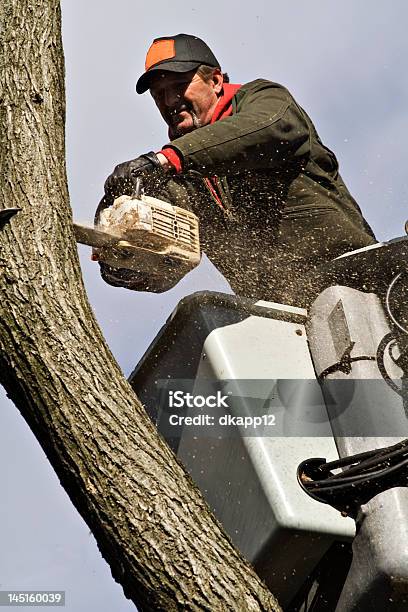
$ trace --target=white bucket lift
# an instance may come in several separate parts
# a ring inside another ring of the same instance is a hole
[[[408,424],[402,399],[382,379],[374,353],[384,335],[390,332],[390,321],[384,314],[384,295],[392,277],[406,266],[407,242],[405,238],[341,258],[308,281],[316,299],[310,310],[207,292],[199,293],[182,300],[135,369],[129,380],[153,421],[188,470],[231,539],[273,591],[286,611],[301,610],[299,594],[310,588],[318,567],[335,586],[326,591],[329,601],[312,609],[347,611],[365,609],[404,610],[408,604],[408,541],[402,525],[408,524],[408,489],[402,486],[383,491],[363,506],[357,518],[360,530],[353,543],[354,561],[340,597],[350,560],[328,577],[325,559],[333,548],[349,550],[355,533],[355,521],[306,494],[297,480],[297,466],[310,457],[320,457],[330,461],[408,437]],[[336,398],[338,387],[327,388],[333,377],[352,384],[351,396]],[[401,370],[389,363],[391,378],[401,379]],[[370,539],[372,559],[361,562]],[[387,535],[396,553],[387,548]],[[384,502],[387,512],[381,515],[380,507]]]

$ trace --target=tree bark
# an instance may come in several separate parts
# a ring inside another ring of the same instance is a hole
[[[96,323],[84,292],[71,221],[66,179],[64,141],[65,106],[63,53],[60,30],[59,0],[2,0],[0,11],[1,28],[0,49],[0,209],[16,206],[23,208],[0,232],[0,286],[2,291],[0,325],[0,381],[32,429],[76,508],[90,527],[115,579],[122,584],[125,594],[142,610],[249,610],[279,610],[275,599],[231,544],[194,485],[165,443],[160,439],[111,354]]]

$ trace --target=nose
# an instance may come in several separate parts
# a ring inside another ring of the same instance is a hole
[[[181,97],[180,93],[176,91],[169,88],[164,91],[164,101],[166,106],[170,108],[176,107],[179,103],[181,99]]]

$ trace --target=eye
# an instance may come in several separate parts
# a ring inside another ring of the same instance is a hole
[[[163,96],[163,92],[157,91],[151,89],[150,92],[150,93],[152,97],[155,102],[159,101],[162,96]]]
[[[184,80],[171,83],[164,84],[159,82],[152,85],[150,89],[150,93],[152,97],[156,104],[160,103],[166,98],[166,94],[176,97],[180,99],[182,98],[191,81],[192,80]]]
[[[181,95],[184,93],[188,86],[189,85],[189,81],[183,80],[185,81],[178,81],[178,82],[171,85],[170,88],[171,89],[178,94]]]

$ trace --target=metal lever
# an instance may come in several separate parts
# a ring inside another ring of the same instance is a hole
[[[143,192],[142,180],[141,176],[136,178],[134,194],[135,198],[140,199],[140,197]]]

